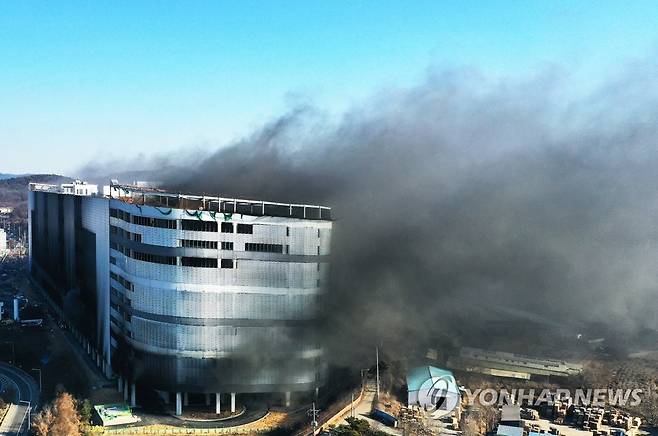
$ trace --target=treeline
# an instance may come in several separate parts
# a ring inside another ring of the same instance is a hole
[[[64,176],[52,174],[37,174],[0,180],[0,207],[10,207],[15,208],[11,219],[18,220],[27,220],[27,195],[29,183],[47,183],[56,184],[65,183],[73,180]]]

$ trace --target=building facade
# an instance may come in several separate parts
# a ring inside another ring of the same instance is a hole
[[[324,383],[326,370],[321,347],[314,328],[328,273],[332,221],[329,208],[210,197],[186,196],[128,186],[113,186],[102,191],[107,195],[78,195],[57,187],[32,184],[29,194],[30,267],[35,277],[67,317],[85,336],[107,376],[118,375],[121,388],[134,399],[136,384],[175,394],[179,413],[182,395],[189,393],[215,394],[218,411],[220,393],[232,393],[232,406],[238,393],[287,393],[314,390]]]
[[[4,254],[7,250],[8,246],[7,245],[7,235],[4,229],[0,228],[0,255]]]

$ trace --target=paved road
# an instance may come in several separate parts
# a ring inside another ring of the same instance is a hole
[[[29,402],[33,411],[39,407],[39,391],[37,383],[32,377],[22,370],[18,368],[8,364],[0,362],[0,383],[2,383],[3,387],[10,386],[17,392],[17,396],[15,400],[16,404],[12,404],[5,418],[0,426],[0,435],[5,436],[15,436],[25,434],[27,430],[28,411],[27,402]]]
[[[401,435],[402,432],[387,426],[380,422],[370,418],[372,407],[376,393],[376,383],[370,379],[366,385],[365,391],[361,400],[355,407],[355,415],[357,418],[366,420],[372,428],[376,429],[388,434],[395,435]],[[350,417],[349,412],[345,417]],[[341,423],[347,424],[347,422],[345,421]]]
[[[15,436],[27,434],[28,407],[24,404],[16,405],[12,404],[0,427],[0,435],[7,436]]]

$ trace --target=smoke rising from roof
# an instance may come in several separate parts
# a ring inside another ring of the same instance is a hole
[[[425,82],[413,88],[385,91],[347,113],[339,122],[330,122],[312,107],[297,108],[240,141],[210,153],[197,155],[185,164],[160,156],[157,165],[181,168],[160,176],[173,189],[221,195],[332,206],[335,217],[331,285],[326,310],[328,332],[343,357],[381,340],[391,348],[405,350],[413,342],[475,325],[486,331],[486,323],[510,310],[549,322],[576,325],[589,322],[604,322],[626,331],[658,327],[657,221],[658,217],[658,117],[656,85],[651,79],[655,69],[624,72],[586,96],[570,97],[568,81],[550,72],[528,80],[491,80],[473,71],[457,70],[431,73]]]

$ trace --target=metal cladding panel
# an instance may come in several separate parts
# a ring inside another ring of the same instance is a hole
[[[166,356],[145,352],[137,351],[136,356],[140,363],[139,374],[142,381],[162,390],[207,393],[221,392],[260,393],[292,391],[308,391],[325,383],[326,366],[320,358],[300,358],[288,357],[284,359],[280,358],[237,357],[225,359],[201,359],[176,356]]]
[[[46,222],[47,232],[49,236],[47,239],[47,249],[51,256],[57,256],[60,250],[61,242],[59,235],[60,218],[59,195],[55,194],[47,194],[45,200],[45,208],[47,209]]]
[[[81,219],[83,228],[94,233],[96,238],[96,276],[97,326],[98,342],[103,350],[104,358],[109,365],[111,358],[109,312],[110,308],[109,261],[109,199],[93,197],[81,197]]]
[[[76,230],[75,205],[75,198],[72,196],[65,196],[62,198],[63,208],[63,231],[65,243],[65,253],[64,251],[66,269],[66,273],[69,283],[74,283],[76,275],[76,255],[75,234]]]
[[[31,272],[32,268],[32,259],[33,255],[32,242],[33,235],[32,234],[32,216],[34,211],[35,199],[35,193],[32,191],[28,191],[28,214],[27,212],[28,218],[28,267]]]
[[[329,253],[331,222],[246,216],[232,214],[230,221],[233,225],[233,233],[222,232],[219,224],[216,232],[183,230],[180,221],[172,229],[131,223],[119,218],[110,218],[110,224],[141,236],[141,242],[131,242],[114,235],[112,241],[125,248],[110,251],[115,263],[110,270],[131,283],[128,291],[115,280],[112,285],[121,292],[118,299],[129,316],[125,321],[126,339],[138,355],[137,380],[167,390],[202,392],[232,391],[237,392],[270,392],[280,390],[307,390],[323,384],[326,366],[322,362],[322,354],[312,324],[317,315],[318,296],[322,293],[328,267],[325,256]],[[181,256],[190,256],[171,249],[182,245],[181,240],[216,241],[217,248],[194,251],[201,258],[234,259],[233,268],[181,266]],[[210,221],[207,214],[200,220],[181,210],[162,211],[148,206],[138,207],[112,200],[110,205],[133,215],[170,220]],[[177,265],[162,264],[135,259],[123,253],[132,250],[177,257]],[[247,252],[247,243],[281,245],[279,253]],[[237,224],[251,224],[250,233],[237,233]],[[221,250],[221,242],[233,242],[232,250]],[[217,213],[217,223],[225,220]]]
[[[307,255],[317,255],[321,240],[321,236],[318,238],[318,233],[319,227],[309,225],[305,227],[294,227],[290,228],[290,235],[289,239],[290,251],[291,254]],[[324,230],[328,233],[331,230]],[[329,249],[327,244],[327,254]],[[323,232],[320,228],[320,234]]]
[[[189,352],[200,352],[208,356],[228,357],[233,354],[255,354],[259,350],[268,350],[273,353],[278,351],[278,355],[284,351],[292,353],[311,352],[318,348],[315,344],[305,341],[303,332],[297,327],[276,326],[250,327],[190,325],[174,324],[148,320],[133,316],[131,323],[131,329],[136,346],[145,345],[143,348],[159,349],[163,354],[171,354]]]
[[[139,285],[134,285],[134,291],[131,295],[131,304],[133,309],[153,314],[178,317],[189,317],[193,314],[195,318],[254,319],[278,319],[287,320],[314,319],[317,313],[317,296],[313,294],[269,294],[265,288],[261,293],[257,291],[248,293],[232,292],[204,292],[172,289],[152,288]]]

